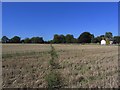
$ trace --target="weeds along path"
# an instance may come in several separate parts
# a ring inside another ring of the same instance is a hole
[[[59,69],[58,56],[56,52],[54,47],[51,45],[50,48],[51,46],[51,51],[50,52],[51,58],[49,62],[50,68],[50,70],[46,78],[46,80],[48,84],[48,88],[61,88],[61,80],[60,82],[61,79],[60,74],[58,70]]]
[[[50,50],[51,60],[50,59],[49,63],[51,67],[51,70],[58,69],[59,69],[59,68],[58,55],[57,54],[54,47],[51,45],[51,52]]]

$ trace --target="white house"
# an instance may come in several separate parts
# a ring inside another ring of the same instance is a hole
[[[105,40],[101,40],[101,45],[106,45],[106,41]]]
[[[113,43],[113,41],[110,41],[110,45],[114,44]]]

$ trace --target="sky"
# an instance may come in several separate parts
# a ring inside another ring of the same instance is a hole
[[[16,35],[21,37],[23,39],[28,37],[30,38],[34,36],[44,37],[42,38],[45,40],[49,40],[53,39],[54,34],[62,34],[67,35],[65,34],[70,34],[74,35],[75,38],[78,38],[81,33],[86,32],[91,32],[89,33],[96,35],[94,36],[104,35],[106,31],[107,32],[112,32],[114,36],[117,35],[118,35],[118,3],[116,2],[3,2],[2,5],[2,35],[11,38]]]

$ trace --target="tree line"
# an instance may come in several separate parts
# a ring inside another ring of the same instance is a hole
[[[113,41],[114,44],[119,44],[120,42],[120,36],[113,36],[111,32],[106,32],[105,35],[102,35],[95,37],[93,33],[92,35],[90,32],[84,32],[80,34],[78,38],[74,38],[74,36],[70,34],[64,35],[63,34],[61,35],[55,34],[53,38],[53,40],[44,41],[43,38],[44,37],[35,37],[22,39],[18,36],[15,36],[9,39],[7,36],[3,36],[1,40],[2,43],[39,43],[43,44],[44,43],[49,43],[47,44],[52,43],[58,44],[61,43],[101,43],[99,42],[103,39],[107,41]]]

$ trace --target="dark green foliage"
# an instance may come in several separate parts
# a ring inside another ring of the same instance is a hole
[[[105,37],[109,39],[110,40],[111,40],[113,36],[111,32],[106,32],[105,35]]]
[[[53,39],[53,43],[76,43],[77,42],[77,38],[76,40],[73,35],[67,34],[66,36],[62,35],[55,34]]]
[[[44,41],[44,44],[52,44],[54,42],[51,40],[47,40],[49,41]]]
[[[74,36],[69,34],[67,34],[65,38],[66,39],[66,43],[73,43],[74,41]]]
[[[58,34],[55,34],[54,37],[53,42],[56,43],[60,43],[60,38]]]
[[[55,34],[53,39],[53,43],[65,43],[66,42],[65,37],[66,36],[62,35]]]
[[[9,38],[7,36],[3,36],[2,39],[2,43],[8,43],[9,42]]]
[[[95,38],[94,39],[94,43],[100,43],[102,39],[102,37],[98,36]]]
[[[21,43],[24,43],[24,40],[21,40]]]
[[[101,38],[105,38],[105,35],[100,35]]]
[[[78,42],[81,43],[91,43],[92,37],[92,35],[88,32],[83,32],[78,38]]]
[[[60,35],[60,43],[66,43],[65,36],[64,35]]]
[[[44,42],[42,37],[32,37],[31,39],[31,43],[43,43]]]
[[[24,41],[24,43],[31,43],[31,39],[27,38],[25,38]]]
[[[117,44],[115,43],[119,44],[120,42],[120,36],[114,36],[114,40],[113,43],[114,43]]]
[[[21,38],[19,36],[15,36],[9,40],[11,41],[9,42],[14,43],[20,43],[21,42]]]

